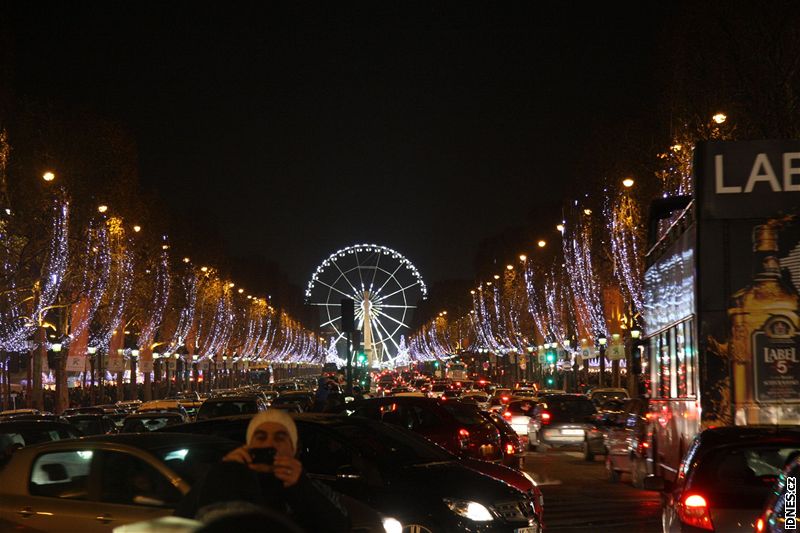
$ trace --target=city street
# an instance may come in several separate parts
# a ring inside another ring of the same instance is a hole
[[[578,450],[550,450],[544,453],[527,452],[525,459],[525,470],[539,483],[544,496],[544,519],[547,532],[600,531],[607,533],[648,533],[660,531],[660,502],[658,493],[634,489],[625,475],[620,483],[612,484],[607,480],[602,457],[597,457],[593,463],[585,462]]]

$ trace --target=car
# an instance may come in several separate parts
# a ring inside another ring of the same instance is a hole
[[[663,490],[662,503],[662,525],[664,533],[707,531],[731,532],[738,531],[754,531],[763,508],[771,494],[771,490],[786,465],[800,453],[800,426],[735,426],[706,429],[695,437],[683,457],[675,482],[670,483],[660,477],[645,478],[645,488]]]
[[[606,452],[606,468],[610,482],[617,482],[623,473],[630,473],[635,488],[642,488],[645,478],[650,470],[648,464],[652,464],[651,443],[649,436],[649,421],[646,416],[649,411],[649,399],[627,399],[618,411],[609,411],[598,416],[604,417],[597,423],[603,430]],[[614,400],[609,400],[604,405],[608,406]]]
[[[538,399],[550,395],[560,395],[567,394],[566,390],[558,389],[542,389],[536,391],[535,399]]]
[[[108,416],[101,414],[77,414],[63,417],[83,435],[98,435],[118,432],[117,428],[113,420]]]
[[[72,425],[64,422],[57,422],[42,420],[13,420],[11,421],[0,422],[0,465],[8,459],[17,449],[27,446],[49,441],[77,438],[82,434]]]
[[[496,477],[497,472],[507,471],[521,477],[519,473],[503,466],[476,460],[464,461],[413,432],[365,418],[340,415],[305,413],[293,416],[298,428],[301,460],[309,477],[323,481],[339,492],[362,502],[384,514],[399,519],[406,531],[478,531],[486,533],[498,531],[540,532],[543,525],[541,492],[533,483],[527,485],[530,489],[523,491]],[[234,416],[171,427],[170,431],[222,436],[241,443],[244,439],[250,416]],[[487,475],[475,468],[494,467],[495,475]]]
[[[80,531],[86,533],[105,532],[122,525],[172,514],[179,501],[189,490],[191,484],[213,463],[217,462],[238,444],[221,438],[211,436],[159,433],[155,432],[96,436],[53,442],[23,448],[14,453],[0,473],[0,523],[10,524],[13,529],[47,532]]]
[[[135,412],[139,406],[143,403],[139,400],[128,400],[126,401],[120,401],[116,402],[117,408],[124,411],[128,413]]]
[[[485,393],[481,391],[468,391],[463,394],[460,399],[464,403],[468,403],[475,404],[479,409],[484,410],[488,410],[490,405],[489,400],[489,396]]]
[[[9,418],[17,416],[28,415],[37,415],[41,414],[39,410],[35,409],[24,408],[18,409],[6,410],[0,411],[0,417],[5,418]]]
[[[500,433],[502,454],[503,454],[502,464],[516,469],[521,469],[523,465],[523,459],[524,447],[517,433],[506,420],[496,412],[488,411],[482,411],[481,415],[486,419],[493,423]]]
[[[383,398],[363,400],[350,404],[347,409],[353,416],[359,416],[397,425],[420,434],[456,454],[487,460],[500,460],[502,456],[499,433],[495,426],[483,418],[476,406],[454,401],[448,401],[429,398],[403,397],[392,398]]]
[[[163,411],[152,411],[148,412],[136,413],[129,415],[124,419],[120,432],[124,433],[143,432],[153,431],[174,425],[188,422],[192,419],[183,416],[179,413]]]
[[[442,393],[440,397],[443,400],[459,399],[463,393],[463,389],[459,386],[452,384],[453,385],[448,385]]]
[[[630,396],[626,388],[597,388],[590,391],[587,395],[599,410],[608,400],[626,400],[630,398]]]
[[[303,412],[311,411],[314,407],[315,401],[315,396],[313,392],[306,390],[298,390],[296,391],[288,391],[283,393],[271,403],[272,406],[278,406],[290,403],[297,403]]]
[[[273,384],[272,390],[277,392],[281,394],[288,391],[292,391],[299,390],[300,388],[299,384],[291,379],[287,381],[279,381]]]
[[[583,394],[552,394],[542,397],[536,407],[528,425],[528,449],[542,451],[545,446],[561,447],[568,446],[583,447],[585,443],[589,444],[591,453],[603,453],[603,443],[601,435],[595,433],[596,429],[593,418],[596,413],[595,405]]]
[[[63,416],[68,416],[82,414],[98,414],[102,415],[107,413],[104,408],[93,406],[85,406],[83,407],[78,407],[65,409],[62,413]]]
[[[428,393],[429,397],[434,398],[439,398],[443,395],[447,388],[447,384],[443,383],[435,383],[432,384]]]
[[[143,413],[153,411],[158,411],[175,412],[180,414],[185,417],[189,417],[187,410],[182,404],[182,401],[178,400],[152,400],[154,401],[143,402],[136,410],[136,412]]]
[[[516,433],[527,443],[528,435],[528,426],[536,406],[536,402],[529,399],[517,399],[515,396],[507,405],[502,414],[503,419],[510,424]]]
[[[538,389],[537,385],[531,381],[519,381],[515,383],[514,388],[515,393],[520,390],[532,390],[534,391]]]
[[[800,454],[791,454],[787,459],[787,463],[770,490],[768,499],[763,507],[760,517],[755,521],[755,533],[783,533],[788,529],[796,529],[796,493],[797,488],[796,481],[800,474]],[[794,505],[791,504],[794,497]],[[794,516],[789,515],[794,512]],[[789,521],[793,518],[794,522]]]
[[[197,413],[196,420],[202,420],[210,418],[240,414],[253,414],[267,410],[266,402],[257,397],[252,395],[250,396],[235,396],[213,397],[207,400],[202,404]]]

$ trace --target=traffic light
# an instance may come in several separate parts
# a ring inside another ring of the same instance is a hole
[[[439,361],[434,361],[433,366],[434,364],[434,368],[439,368]]]
[[[554,380],[553,377],[548,377],[546,380],[546,382],[548,386],[552,386],[554,384]]]
[[[361,351],[358,355],[358,364],[364,367],[367,363],[367,358],[365,353]]]
[[[556,359],[556,356],[554,351],[548,351],[546,354],[546,363],[550,364],[554,364]]]

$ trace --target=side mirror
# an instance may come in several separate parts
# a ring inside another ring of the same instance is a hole
[[[361,474],[354,466],[350,465],[345,465],[338,468],[336,476],[338,480],[339,479],[357,480],[361,478]]]

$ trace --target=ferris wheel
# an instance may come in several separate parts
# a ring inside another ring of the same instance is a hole
[[[371,244],[360,244],[341,249],[332,254],[319,265],[309,281],[305,295],[308,304],[320,307],[320,327],[331,334],[337,343],[346,337],[341,330],[341,299],[348,298],[354,300],[356,328],[362,332],[364,351],[371,366],[391,366],[398,356],[407,357],[407,349],[402,338],[410,326],[410,320],[418,301],[427,297],[427,288],[417,268],[406,258],[398,252],[388,247]]]

